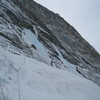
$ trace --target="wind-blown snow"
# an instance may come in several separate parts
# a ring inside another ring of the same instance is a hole
[[[6,100],[19,100],[19,96],[20,96],[20,100],[100,100],[100,88],[90,81],[80,76],[78,76],[66,70],[62,70],[52,67],[49,66],[44,63],[38,61],[24,56],[25,55],[16,55],[9,52],[0,47],[0,79],[1,83],[0,90],[0,100],[2,100],[3,95],[4,93],[4,98],[5,96]],[[1,86],[3,90],[3,94],[2,94],[1,90]]]

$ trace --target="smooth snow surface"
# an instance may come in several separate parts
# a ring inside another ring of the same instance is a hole
[[[62,70],[52,67],[49,66],[44,63],[38,61],[24,56],[25,55],[16,55],[9,52],[0,47],[0,79],[1,83],[0,90],[0,100],[3,100],[3,94],[5,99],[6,100],[47,100],[100,100],[100,88],[90,81],[80,76],[78,76],[69,71],[65,70]],[[1,88],[2,87],[3,92],[2,94]]]

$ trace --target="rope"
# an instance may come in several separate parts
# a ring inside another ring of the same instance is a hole
[[[20,87],[20,83],[19,76],[19,72],[22,67],[18,68],[20,69],[15,69],[17,70],[16,73],[17,71],[17,76],[18,88],[18,94],[19,92],[18,96],[19,94],[19,100],[21,100],[21,96]],[[24,58],[23,65],[25,65],[25,60],[26,62],[25,56]]]
[[[19,77],[19,70],[17,73],[17,77],[18,87],[18,91],[19,95],[18,93],[19,99],[20,100],[21,100],[20,90],[20,86]]]
[[[2,86],[1,80],[0,79],[0,84],[2,97],[2,100],[6,100],[5,99]]]
[[[0,84],[2,97],[2,100],[5,100],[4,94],[2,86],[2,82],[0,78]],[[4,61],[6,57],[6,53],[3,54],[4,56],[3,61]],[[1,73],[2,68],[1,66],[0,71]],[[2,52],[0,51],[2,53],[4,52]]]
[[[18,89],[18,100],[21,100],[21,97],[20,86],[19,73],[19,72],[21,68],[21,67],[18,69],[17,70],[14,66],[10,66],[13,68],[13,71],[14,69],[17,75],[17,79]],[[3,91],[2,84],[0,80],[0,84],[2,96],[2,100],[6,100],[5,99]],[[5,48],[5,52],[1,52],[0,50],[0,52],[3,53],[4,57],[3,61],[6,60],[6,50]],[[23,63],[24,66],[26,61],[25,56],[23,60],[24,60]]]

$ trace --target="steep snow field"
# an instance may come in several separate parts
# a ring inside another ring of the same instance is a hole
[[[90,81],[78,75],[66,70],[63,70],[52,67],[49,66],[44,63],[38,61],[24,56],[25,55],[17,55],[10,52],[0,47],[0,100],[100,100],[100,88]]]
[[[99,54],[80,36],[77,31],[59,16],[51,12],[45,8],[39,5],[31,0],[0,0],[0,100],[100,100],[100,87],[100,77],[99,64],[100,66]],[[86,77],[87,78],[83,78],[83,76]],[[89,81],[88,79],[93,80]],[[92,83],[95,82],[96,84]]]

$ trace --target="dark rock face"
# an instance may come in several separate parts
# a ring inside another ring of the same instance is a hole
[[[17,34],[13,34],[11,38],[11,36],[9,37],[5,32],[1,32],[0,35],[6,38],[8,38],[8,40],[12,41],[13,45],[17,45],[17,47],[23,50],[26,50],[23,52],[30,54],[31,56],[35,54],[31,53],[33,52],[30,48],[30,46],[26,44],[22,41],[21,34],[22,36],[22,31],[21,29],[26,28],[30,30],[34,33],[36,33],[35,30],[35,29],[37,30],[38,34],[38,40],[42,43],[44,47],[48,49],[49,51],[48,53],[51,60],[51,64],[53,67],[53,62],[57,68],[61,68],[60,66],[65,63],[60,59],[58,52],[53,46],[53,44],[55,45],[61,54],[63,58],[64,59],[70,63],[76,65],[76,70],[80,73],[85,77],[93,81],[97,84],[100,85],[100,76],[99,78],[100,72],[100,56],[96,50],[85,40],[84,40],[78,32],[59,15],[54,13],[53,12],[38,4],[35,1],[31,0],[14,0],[10,1],[4,0],[5,1],[11,5],[15,6],[14,7],[14,9],[19,9],[15,11],[12,9],[8,8],[4,5],[2,5],[2,1],[0,1],[0,8],[3,10],[1,14],[0,13],[0,18],[2,18],[14,28],[15,28],[15,25],[20,28],[18,31],[18,29],[14,29],[17,31]],[[36,50],[36,48],[32,43],[32,47]],[[4,16],[8,16],[8,20],[7,17],[1,17]],[[36,29],[33,28],[33,24],[35,28]],[[66,65],[63,66],[66,68]],[[87,71],[87,72],[85,71],[86,69]]]

